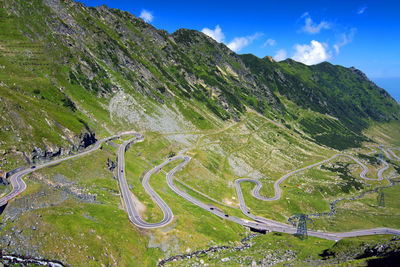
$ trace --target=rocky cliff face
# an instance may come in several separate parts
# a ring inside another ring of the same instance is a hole
[[[0,170],[0,184],[4,185],[8,185],[8,180],[7,182],[6,177],[7,173],[4,171]]]
[[[75,152],[80,151],[94,144],[97,140],[95,137],[95,133],[88,133],[84,133],[80,135],[75,143],[70,148],[56,147],[55,148],[51,147],[47,147],[43,150],[35,146],[28,158],[28,163],[34,163],[42,161],[48,161],[55,157],[63,156],[65,155],[69,155]]]
[[[96,143],[97,140],[95,136],[95,133],[92,133],[88,132],[90,133],[85,133],[80,136],[80,139],[81,141],[79,145],[78,149],[84,149],[89,146],[95,143]]]

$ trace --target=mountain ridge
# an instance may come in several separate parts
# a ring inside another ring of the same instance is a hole
[[[64,119],[55,119],[51,112],[45,112],[49,122],[41,123],[41,131],[47,131],[39,142],[32,142],[26,137],[21,137],[29,146],[22,145],[18,150],[30,152],[35,146],[45,150],[59,150],[51,145],[72,138],[65,134],[69,131],[79,136],[88,131],[104,133],[115,127],[121,130],[127,121],[122,115],[116,121],[110,111],[113,96],[126,93],[142,101],[143,106],[163,105],[177,115],[182,114],[192,123],[199,125],[205,124],[181,111],[185,110],[199,119],[205,117],[215,126],[229,120],[239,121],[248,108],[252,109],[269,118],[283,122],[302,131],[322,145],[340,149],[360,145],[360,140],[367,140],[361,132],[370,125],[370,121],[386,122],[400,118],[400,106],[388,93],[374,84],[361,72],[355,69],[336,66],[326,62],[310,66],[288,59],[281,62],[275,62],[266,57],[262,59],[252,55],[237,55],[226,46],[195,30],[179,29],[170,34],[164,30],[159,30],[128,12],[109,8],[104,5],[97,7],[87,7],[82,3],[71,1],[46,0],[33,3],[6,0],[2,13],[5,41],[9,40],[10,44],[3,43],[4,57],[6,69],[5,74],[9,68],[36,78],[38,85],[44,89],[29,89],[33,85],[28,81],[17,90],[35,100],[38,107],[28,107],[34,110],[49,101],[62,107]],[[24,50],[34,55],[42,55],[37,58],[22,54],[22,48],[11,48],[17,40],[31,40],[39,45]],[[53,124],[58,126],[62,139],[49,142],[43,140],[48,138]],[[298,111],[309,109],[319,118],[302,118],[298,116]],[[13,90],[7,81],[15,83],[17,76],[11,73],[10,77],[5,76],[2,82],[8,90]],[[327,139],[347,139],[343,144],[337,145]],[[44,67],[37,67],[31,60],[45,61]],[[11,66],[15,60],[21,60],[27,65]],[[155,115],[134,111],[141,114],[141,120]],[[24,102],[9,99],[10,103],[25,106]],[[20,134],[24,136],[27,128],[22,126]],[[142,123],[131,119],[137,125]],[[13,129],[21,128],[23,123]],[[115,111],[120,114],[127,112]],[[4,99],[10,98],[5,94]]]

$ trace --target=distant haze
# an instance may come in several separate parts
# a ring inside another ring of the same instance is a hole
[[[373,78],[372,80],[380,87],[381,87],[390,93],[392,97],[396,99],[399,103],[400,101],[400,77],[393,77],[391,78]]]

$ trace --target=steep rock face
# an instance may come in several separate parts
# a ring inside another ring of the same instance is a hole
[[[39,149],[41,148],[34,147],[32,154],[31,161],[34,162],[40,161],[43,160],[49,160],[54,157],[64,155],[63,150],[62,148],[58,148],[58,150],[54,151],[50,148],[46,148],[45,150]]]
[[[0,170],[0,184],[4,185],[8,185],[8,180],[7,182],[6,177],[7,173],[4,171]]]
[[[87,132],[81,134],[70,148],[56,147],[46,147],[42,150],[41,148],[35,147],[32,152],[28,158],[29,161],[34,163],[42,161],[47,161],[52,159],[52,158],[70,154],[74,152],[82,150],[96,143],[95,133]]]
[[[83,133],[80,137],[81,142],[80,142],[78,150],[79,149],[83,149],[95,143],[96,143],[97,140],[94,133],[88,132],[90,133]]]

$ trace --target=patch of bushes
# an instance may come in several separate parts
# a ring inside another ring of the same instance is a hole
[[[358,190],[363,189],[363,184],[350,175],[350,171],[348,167],[350,163],[337,163],[337,166],[329,167],[322,165],[321,168],[322,169],[328,170],[333,172],[338,173],[338,175],[342,180],[338,185],[343,192],[346,193],[351,193],[349,192],[353,189]]]

